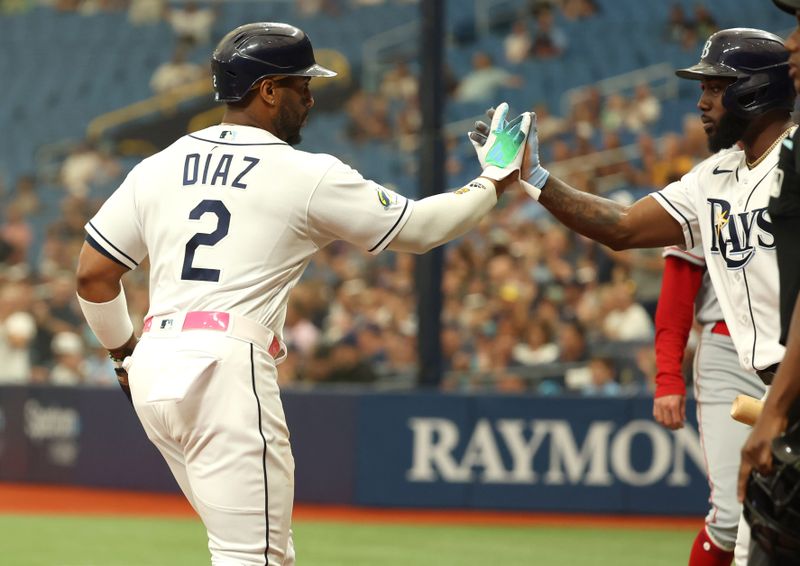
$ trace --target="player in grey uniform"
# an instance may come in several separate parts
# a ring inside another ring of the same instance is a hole
[[[308,84],[312,77],[330,77],[336,73],[317,64],[310,41],[300,29],[279,22],[242,25],[225,36],[211,58],[216,99],[227,104],[222,123],[188,135],[137,165],[86,226],[87,236],[78,265],[78,300],[90,326],[118,365],[118,372],[147,434],[164,457],[180,487],[206,525],[211,561],[215,566],[252,565],[289,566],[295,562],[290,523],[294,492],[294,462],[278,387],[276,366],[285,356],[283,329],[289,294],[316,251],[342,239],[374,254],[387,249],[421,254],[467,232],[492,210],[505,186],[518,177],[531,116],[507,125],[501,110],[483,156],[487,165],[479,177],[460,190],[414,201],[366,179],[333,156],[294,150],[314,101]],[[136,342],[119,278],[139,265],[147,256],[150,262],[150,303],[141,341]]]
[[[658,371],[654,399],[654,419],[666,427],[674,430],[684,426],[686,392],[681,366],[693,318],[701,325],[702,329],[694,360],[694,392],[699,435],[704,454],[710,491],[709,496],[710,509],[691,549],[689,566],[729,566],[733,559],[742,508],[736,497],[736,480],[740,456],[739,451],[750,429],[730,417],[730,405],[739,393],[759,398],[765,393],[765,385],[751,372],[743,369],[738,362],[737,353],[712,287],[700,247],[687,252],[674,246],[664,249],[665,262],[661,293],[656,314],[656,358]]]
[[[682,78],[699,81],[702,90],[697,104],[713,155],[676,182],[628,206],[578,190],[551,175],[539,162],[537,135],[529,136],[529,165],[523,168],[522,188],[566,226],[615,250],[676,245],[691,249],[701,244],[707,268],[742,367],[757,373],[765,383],[770,382],[785,350],[779,341],[778,273],[773,234],[766,210],[771,192],[781,182],[776,171],[780,143],[796,129],[790,118],[796,94],[787,72],[788,55],[780,38],[762,30],[735,28],[717,32],[706,41],[698,64],[675,72]],[[469,138],[479,147],[489,128],[480,122]],[[744,557],[737,552],[737,566],[744,565]],[[721,152],[739,142],[741,147]]]

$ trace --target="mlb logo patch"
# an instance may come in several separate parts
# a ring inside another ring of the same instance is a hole
[[[173,319],[165,319],[160,322],[160,329],[164,330],[165,329],[171,329],[173,325]]]
[[[229,130],[223,130],[220,135],[220,139],[227,140],[231,140],[235,139],[236,136],[236,132]]]

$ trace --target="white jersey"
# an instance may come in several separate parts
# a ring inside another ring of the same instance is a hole
[[[384,250],[409,219],[414,202],[367,179],[332,156],[298,151],[264,130],[247,126],[217,125],[181,138],[169,147],[140,163],[86,226],[89,243],[110,258],[132,270],[148,255],[150,260],[150,317],[183,311],[227,311],[246,317],[268,327],[280,338],[290,289],[296,284],[314,253],[334,240],[345,240],[374,254]]]
[[[722,312],[711,282],[703,253],[702,246],[697,246],[690,250],[684,250],[676,246],[669,246],[664,249],[662,256],[665,257],[670,256],[677,257],[681,259],[704,269],[701,286],[695,298],[695,317],[698,323],[704,325],[710,323],[719,321],[724,319]]]
[[[738,149],[719,153],[707,159],[682,178],[652,195],[683,228],[686,249],[702,246],[708,271],[742,366],[749,369],[761,370],[781,361],[785,348],[779,343],[780,325],[777,319],[779,296],[778,270],[774,239],[767,207],[771,192],[780,187],[780,176],[777,167],[780,144],[776,144],[770,153],[752,170],[747,167],[744,152]]]

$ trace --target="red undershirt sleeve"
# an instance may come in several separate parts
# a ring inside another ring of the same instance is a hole
[[[655,319],[656,336],[655,341],[657,374],[655,379],[656,383],[655,397],[670,395],[685,395],[686,387],[682,369],[683,357],[694,316],[694,302],[702,282],[704,268],[674,256],[666,256],[661,289]]]

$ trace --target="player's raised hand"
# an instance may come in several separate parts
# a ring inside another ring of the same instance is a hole
[[[483,144],[477,143],[470,137],[483,170],[482,176],[498,181],[504,180],[510,177],[518,179],[527,137],[530,130],[531,116],[525,112],[510,122],[505,119],[508,113],[508,103],[501,103],[492,116],[492,121],[487,133]]]
[[[468,133],[470,141],[475,149],[482,167],[486,167],[485,156],[488,150],[486,145],[490,135],[497,123],[510,125],[514,123],[526,114],[531,115],[531,122],[527,142],[523,151],[523,158],[520,164],[520,175],[523,189],[533,198],[537,200],[542,189],[549,176],[549,172],[541,166],[538,151],[538,135],[536,125],[536,117],[535,113],[523,113],[509,124],[506,120],[508,105],[503,102],[497,109],[491,108],[486,113],[492,124],[492,126],[482,121],[476,121],[473,130]]]
[[[666,395],[654,398],[653,413],[654,418],[658,423],[671,430],[675,430],[683,428],[686,419],[685,404],[685,395],[671,394],[673,395]]]

